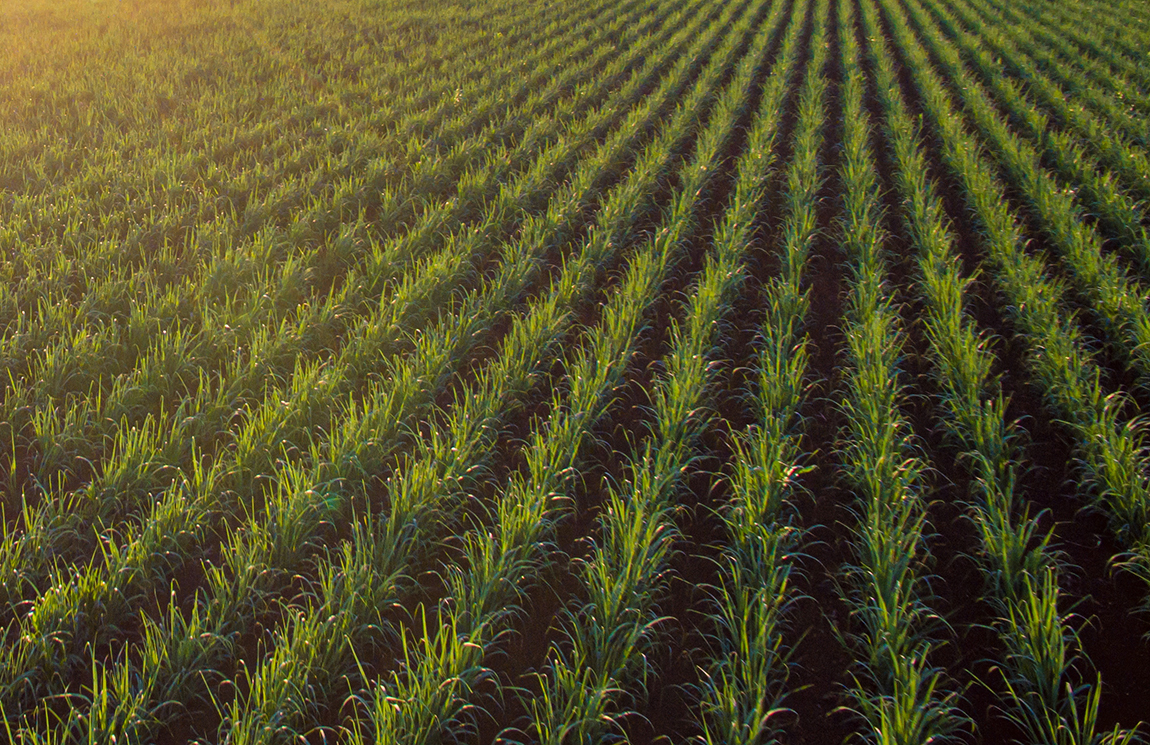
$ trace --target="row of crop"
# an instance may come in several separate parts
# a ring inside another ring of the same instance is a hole
[[[1137,62],[1137,55],[1131,57],[1121,44],[1107,43],[1117,37],[1121,38],[1129,27],[1124,24],[1115,29],[1106,29],[1099,22],[1104,21],[1106,15],[1088,11],[1083,23],[1064,16],[1062,8],[1035,18],[1035,7],[1019,7],[1026,15],[1010,16],[1025,24],[1032,18],[1040,22],[1029,24],[1041,44],[1041,52],[1054,52],[1057,56],[1046,57],[1053,64],[1070,64],[1082,68],[1094,85],[1103,88],[1131,113],[1150,113],[1150,75]],[[1143,147],[1149,143],[1144,136],[1137,139]],[[1011,10],[997,2],[1001,12]]]
[[[8,372],[16,382],[5,398],[6,421],[20,434],[29,431],[39,452],[33,475],[45,484],[76,462],[99,462],[106,451],[110,428],[139,426],[147,414],[172,414],[180,399],[200,392],[206,379],[217,394],[226,390],[231,408],[237,409],[297,359],[323,356],[346,328],[371,310],[380,290],[427,253],[444,227],[479,217],[483,203],[497,194],[501,181],[524,173],[541,152],[562,139],[570,113],[601,102],[641,58],[630,55],[605,69],[563,71],[522,114],[539,117],[514,150],[490,152],[490,130],[461,143],[464,169],[442,168],[444,163],[431,161],[431,170],[389,197],[400,210],[390,210],[384,222],[412,227],[381,244],[365,244],[350,230],[342,230],[332,245],[300,246],[288,235],[265,231],[257,244],[244,253],[245,270],[231,267],[243,288],[226,293],[222,312],[211,309],[213,295],[192,277],[177,291],[156,291],[149,302],[137,303],[122,323],[113,318],[95,329],[69,312],[56,315],[53,323],[27,323],[28,336],[12,346]],[[333,261],[359,264],[361,271],[345,276],[336,294],[316,297],[308,285],[318,262]],[[600,34],[590,34],[585,44],[613,49],[621,27],[611,26]],[[439,195],[446,201],[414,211],[413,196]],[[58,325],[62,337],[55,343],[40,337]],[[568,86],[585,83],[573,98],[560,95]],[[232,384],[238,371],[261,377]],[[25,343],[33,343],[37,352],[29,356],[20,351]],[[650,23],[636,27],[638,41]],[[354,225],[362,225],[363,217],[350,214]],[[97,423],[95,431],[82,425],[87,420]],[[132,296],[120,286],[117,296]],[[324,219],[339,220],[340,211]],[[562,71],[562,56],[553,71]],[[265,363],[258,354],[272,354]]]
[[[869,118],[863,105],[865,86],[851,3],[841,0],[839,24],[843,70],[842,101],[843,141],[840,174],[843,189],[842,240],[851,278],[843,329],[846,340],[845,390],[842,408],[846,421],[842,454],[844,475],[856,497],[852,564],[846,566],[846,601],[851,610],[851,629],[846,638],[857,657],[848,691],[854,711],[864,720],[869,739],[906,743],[927,742],[952,734],[965,721],[954,705],[957,694],[947,690],[945,678],[934,660],[939,644],[934,612],[929,605],[929,587],[921,572],[928,555],[924,533],[927,517],[923,496],[925,460],[916,451],[911,428],[900,408],[905,405],[898,361],[906,342],[889,282],[878,189]]]
[[[1109,138],[1129,139],[1133,149],[1144,159],[1149,133],[1144,117],[1150,103],[1143,88],[1150,79],[1135,67],[1116,72],[1104,63],[1107,57],[1114,60],[1112,44],[1095,40],[1076,44],[1072,40],[1084,27],[1080,24],[1059,23],[1053,16],[1049,22],[1055,27],[1041,36],[1045,44],[1038,44],[1036,39],[1026,39],[1035,33],[1019,35],[1028,41],[1027,48],[1044,67],[1043,74],[1065,87],[1075,100],[1077,112],[1084,120],[1095,119],[1105,123],[1113,131],[1106,133]],[[1015,9],[998,22],[1005,27],[1021,23],[1025,29],[1029,16],[1020,9]],[[992,15],[1003,15],[1003,9]]]
[[[267,470],[285,447],[305,447],[310,430],[330,427],[339,408],[328,404],[362,390],[379,366],[381,357],[410,349],[404,329],[426,324],[458,291],[457,285],[469,276],[475,259],[490,254],[525,216],[522,210],[544,202],[553,188],[557,166],[570,163],[619,120],[657,72],[672,59],[675,45],[632,78],[616,98],[573,122],[567,136],[541,154],[538,164],[513,183],[498,186],[497,198],[477,229],[457,228],[447,241],[435,230],[420,231],[418,243],[399,243],[398,249],[430,253],[402,282],[383,294],[382,301],[343,341],[343,346],[322,364],[308,356],[292,360],[291,338],[307,334],[302,328],[271,327],[265,330],[268,345],[287,344],[287,349],[268,350],[272,359],[280,361],[282,373],[258,356],[236,360],[236,375],[225,375],[217,388],[205,384],[167,416],[135,429],[129,421],[113,421],[111,455],[102,471],[79,493],[84,499],[69,499],[67,493],[51,496],[27,516],[6,562],[7,570],[36,587],[37,556],[61,549],[51,537],[68,535],[87,522],[112,524],[146,505],[148,496],[170,484],[172,466],[188,470],[192,455],[211,458],[216,469],[228,475],[222,487],[251,491],[250,476]],[[340,305],[318,306],[318,327],[330,327]],[[79,557],[92,540],[72,541],[67,551]],[[4,583],[15,603],[20,581]],[[266,377],[273,380],[287,372],[286,379],[267,390]],[[326,383],[322,396],[313,390],[320,378]],[[682,41],[695,27],[692,23],[677,37]],[[230,427],[237,431],[228,439],[218,435]],[[78,429],[80,435],[90,434],[90,427]],[[246,410],[241,419],[234,412]]]
[[[604,64],[620,54],[613,45],[621,40],[636,40],[626,32],[629,21],[640,35],[657,20],[642,3],[599,5],[572,24],[573,45],[561,34],[533,52],[537,74],[520,79],[513,60],[485,61],[483,83],[491,89],[492,104],[450,113],[437,136],[451,146],[450,151],[419,156],[381,154],[367,166],[338,179],[335,193],[306,196],[308,201],[286,211],[294,218],[273,231],[267,217],[240,221],[232,214],[203,229],[213,248],[192,263],[199,271],[185,278],[176,295],[168,295],[163,281],[150,280],[148,271],[113,271],[109,261],[102,261],[99,269],[60,265],[60,251],[52,251],[55,279],[84,294],[84,302],[70,302],[68,287],[56,292],[32,282],[27,294],[31,301],[17,303],[29,316],[21,322],[26,334],[9,342],[9,372],[19,381],[30,362],[51,354],[54,338],[60,337],[60,348],[118,347],[119,355],[104,355],[97,367],[109,373],[101,386],[148,348],[154,337],[177,326],[189,331],[197,328],[203,317],[216,318],[208,309],[214,303],[242,313],[230,320],[225,316],[194,351],[208,359],[219,356],[215,350],[247,346],[253,331],[227,320],[243,321],[242,310],[262,318],[274,304],[274,325],[291,316],[292,310],[331,283],[321,279],[377,248],[378,242],[421,217],[420,200],[433,195],[436,201],[453,198],[456,183],[467,184],[468,171],[491,159],[493,146],[524,130],[524,113],[542,114],[566,99],[578,83],[592,81],[601,70],[592,64],[587,71],[574,64],[595,49]],[[58,372],[37,370],[41,377],[59,376],[68,385],[54,394],[62,398],[69,390],[86,396],[98,379],[86,368],[64,367]],[[519,155],[511,164],[498,164],[506,175],[531,162],[513,150],[504,155]],[[426,113],[400,110],[391,115],[404,114],[392,124],[401,128]],[[457,207],[460,215],[474,213],[476,194],[464,194],[469,198]],[[287,259],[294,264],[289,272],[269,272],[267,266]],[[601,23],[603,13],[617,14],[618,25]],[[51,319],[35,319],[38,302]],[[251,222],[244,235],[233,234],[242,222]],[[99,213],[79,205],[71,214]],[[365,214],[364,208],[373,203],[381,214]],[[194,387],[195,376],[184,376],[181,384]],[[258,238],[253,246],[249,238],[259,230]],[[382,233],[371,226],[387,226]]]
[[[181,678],[183,669],[211,671],[213,666],[203,664],[226,650],[211,649],[214,640],[226,641],[234,621],[250,615],[266,594],[258,585],[262,581],[292,574],[290,561],[284,569],[284,560],[293,559],[299,561],[306,556],[290,556],[292,550],[305,555],[316,538],[300,543],[300,534],[317,536],[316,530],[326,517],[316,506],[333,497],[340,503],[346,503],[348,485],[339,483],[340,471],[347,473],[342,478],[354,477],[358,466],[369,474],[376,471],[379,454],[372,460],[366,456],[379,445],[364,441],[363,433],[371,432],[373,437],[380,437],[383,424],[398,437],[408,416],[403,414],[402,405],[413,396],[402,387],[417,388],[450,377],[450,369],[432,367],[424,374],[415,363],[440,359],[460,346],[464,347],[485,323],[491,312],[476,315],[473,303],[464,303],[459,316],[452,322],[441,323],[436,332],[427,335],[413,363],[402,365],[386,381],[400,381],[401,385],[388,391],[375,391],[386,396],[369,396],[362,407],[354,407],[332,436],[329,451],[315,458],[314,474],[305,473],[311,488],[289,482],[280,488],[287,504],[281,514],[273,510],[273,521],[252,519],[240,530],[232,531],[230,539],[233,566],[213,568],[208,576],[212,591],[208,597],[199,599],[192,620],[198,622],[198,626],[179,616],[169,629],[159,629],[146,635],[149,639],[170,641],[159,646],[170,656],[180,650],[186,657],[189,651],[194,652],[190,660],[167,660],[171,666],[168,673],[182,683],[195,678]],[[669,147],[676,137],[681,138],[690,119],[689,113],[681,117],[669,140],[665,137],[608,201],[598,218],[605,223],[600,230],[593,230],[586,251],[600,259],[615,246],[625,241],[650,197],[650,190],[656,186],[663,162],[670,156]],[[416,494],[455,482],[442,479],[441,468],[461,466],[457,459],[445,456],[453,451],[443,451],[443,439],[431,442],[423,441],[421,447],[428,448],[427,468],[403,471],[397,477],[396,494],[392,495],[390,526],[397,533],[390,537],[392,545],[402,539],[405,546],[412,537],[405,529],[410,520],[402,520],[403,510],[397,511],[397,499],[400,494]],[[535,230],[525,229],[524,234],[538,244],[522,246],[517,260],[508,263],[521,274],[536,263],[527,249],[546,247],[547,221],[540,221]],[[677,68],[677,76],[664,87],[663,100],[673,100],[676,80],[681,83],[691,68],[689,58]],[[627,135],[634,136],[642,129],[643,116],[635,116],[614,143],[616,149],[627,144]],[[519,275],[505,270],[505,278],[495,284],[505,290],[503,297],[514,297],[518,292],[507,292],[509,284],[514,287]],[[561,289],[571,284],[571,273],[581,266],[584,272],[596,263],[585,257],[564,275],[568,279],[557,286]],[[473,437],[484,435],[486,430],[466,430],[473,417],[463,417],[452,420]],[[339,586],[343,586],[343,600],[353,602],[354,585],[330,585],[340,600]],[[422,507],[425,521],[437,514],[423,500],[411,506],[409,512]],[[578,184],[584,191],[584,200],[594,184],[592,174],[586,173]],[[717,61],[702,81],[713,81],[723,68]],[[394,584],[381,581],[390,574],[380,571],[379,593],[387,593]],[[169,505],[173,518],[187,520],[186,511],[182,516],[174,514],[180,508],[187,509],[192,505]],[[694,97],[700,106],[706,97],[706,86],[701,84]],[[599,163],[611,164],[617,157],[607,149]],[[753,26],[754,14],[744,16],[740,24],[743,29]],[[727,57],[734,52],[735,45],[730,40],[725,45]],[[711,29],[711,35],[721,34],[723,27],[721,22]],[[269,561],[280,559],[274,571],[268,572]],[[558,204],[566,209],[572,206],[568,200],[559,199]],[[364,608],[373,609],[387,605],[370,603]],[[554,229],[554,222],[561,214],[548,216]],[[336,649],[342,648],[342,638],[336,637]],[[176,665],[177,661],[197,663],[192,665]],[[653,115],[653,109],[646,108],[646,118]],[[583,210],[577,209],[567,217],[577,216]],[[201,490],[201,494],[210,495],[214,490]],[[254,552],[260,561],[251,562]],[[151,521],[148,526],[151,530],[157,524]],[[276,545],[281,555],[274,555]],[[459,458],[471,451],[464,450]],[[203,633],[206,627],[213,633]],[[252,703],[259,696],[253,694]],[[497,407],[491,411],[503,411]]]
[[[1073,197],[1042,168],[1039,156],[1032,145],[1015,135],[998,115],[983,88],[965,69],[957,53],[929,22],[917,0],[909,0],[905,5],[914,28],[919,31],[930,54],[947,73],[949,84],[987,144],[988,150],[998,163],[1008,184],[1019,191],[1044,236],[1066,264],[1068,278],[1077,292],[1089,305],[1092,317],[1100,325],[1116,355],[1130,365],[1144,381],[1150,378],[1150,316],[1146,303],[1146,290],[1136,277],[1129,276],[1115,256],[1103,252],[1101,238]]]
[[[536,175],[535,181],[545,181],[545,180],[544,176],[546,175],[544,171],[544,175],[541,176],[540,175]],[[333,405],[334,404],[338,404],[338,399],[343,397],[336,397],[336,400],[331,401]],[[416,283],[414,288],[415,290],[420,289],[419,283]],[[403,305],[404,306],[407,304],[398,304],[401,306],[396,310],[401,310]],[[306,439],[304,440],[300,440],[301,445],[306,443]],[[430,267],[435,268],[435,264],[433,261]],[[401,300],[405,299],[401,297],[397,299]],[[306,367],[305,370],[305,374],[307,370],[307,368]],[[385,324],[385,329],[388,328]],[[425,284],[423,288],[424,290],[425,288]],[[365,370],[365,373],[367,373],[367,370]],[[320,404],[323,404],[322,400]],[[393,345],[394,341],[392,341]]]
[[[216,369],[235,357],[221,352],[252,344],[251,336],[264,326],[270,298],[283,301],[284,310],[273,315],[272,327],[280,325],[287,316],[286,308],[307,298],[300,293],[314,256],[325,251],[306,251],[283,271],[259,270],[266,277],[248,276],[248,271],[237,272],[258,294],[229,293],[225,308],[239,312],[211,312],[211,296],[202,296],[189,287],[182,297],[160,292],[151,314],[146,303],[136,306],[126,324],[106,323],[103,334],[92,333],[69,314],[60,314],[58,326],[71,331],[58,347],[36,340],[37,355],[13,346],[10,358],[25,369],[39,358],[44,364],[32,364],[31,379],[44,381],[33,385],[27,400],[13,400],[9,406],[8,424],[18,428],[27,417],[17,415],[22,411],[38,412],[47,420],[35,423],[43,439],[54,443],[72,434],[65,425],[82,422],[87,417],[120,419],[114,407],[109,418],[101,412],[69,411],[73,406],[66,392],[91,393],[91,386],[102,379],[104,389],[125,363],[130,371],[135,351],[156,349],[155,355],[173,365],[186,360],[188,365],[165,371],[172,384],[166,390],[148,391],[131,380],[123,383],[132,393],[139,409],[139,399],[177,401],[198,383],[200,364],[213,355]],[[276,263],[274,253],[287,250],[290,242],[283,237],[269,241],[250,258],[250,268]],[[189,339],[199,317],[209,318],[209,328],[202,338]],[[27,329],[36,337],[55,324],[28,322]],[[346,308],[336,307],[342,317],[361,304],[353,291]],[[172,312],[185,313],[188,308],[198,308],[193,318],[168,317]],[[62,404],[66,412],[57,417],[43,415]],[[24,375],[12,367],[8,371],[19,382]],[[76,453],[91,460],[92,452]],[[133,294],[128,292],[122,301],[128,302]],[[231,306],[242,297],[251,299]],[[117,335],[115,327],[126,326]],[[354,245],[342,240],[344,247]]]
[[[794,599],[791,577],[801,532],[793,525],[798,478],[806,470],[799,417],[805,397],[808,356],[803,328],[810,297],[803,278],[815,232],[822,122],[820,54],[811,54],[797,101],[798,121],[786,175],[785,216],[779,249],[781,275],[764,286],[754,406],[755,424],[735,436],[732,471],[727,479],[731,496],[721,513],[727,540],[719,562],[719,580],[712,593],[708,661],[700,670],[701,689],[697,719],[703,743],[761,743],[783,729],[779,717],[788,696],[790,650],[784,637],[786,613]],[[733,203],[717,233],[728,241],[748,241],[755,212],[762,209],[783,96],[796,70],[794,63],[777,71],[767,84],[760,113],[739,166],[739,179]],[[785,40],[783,54],[796,53],[796,25]],[[820,24],[819,8],[808,7],[812,27]]]
[[[1052,83],[999,29],[987,27],[979,14],[986,8],[971,9],[956,3],[952,8],[976,33],[970,34],[958,27],[952,13],[936,4],[931,4],[930,10],[948,34],[958,42],[965,57],[982,76],[1011,121],[1015,122],[1053,164],[1063,183],[1074,185],[1084,206],[1097,216],[1110,235],[1124,243],[1123,248],[1135,258],[1144,272],[1150,264],[1150,239],[1142,225],[1143,213],[1135,198],[1144,198],[1150,191],[1150,162],[1110,135],[1108,123],[1098,121],[1067,101],[1069,92]],[[1037,109],[1020,86],[1001,74],[1004,66],[1024,79],[1030,92],[1061,121],[1073,126],[1062,131],[1051,126],[1050,117]],[[1117,182],[1090,153],[1090,149],[1097,150],[1121,179]]]
[[[713,362],[723,321],[729,316],[743,280],[746,242],[722,240],[718,233],[681,318],[674,321],[669,332],[670,348],[650,395],[652,416],[646,438],[637,443],[623,467],[624,481],[610,488],[600,508],[591,554],[579,564],[580,593],[575,607],[565,611],[558,640],[552,643],[525,704],[529,714],[524,730],[541,743],[594,742],[617,733],[642,697],[651,672],[648,657],[658,635],[658,607],[667,590],[669,564],[678,533],[673,517],[679,491],[694,459],[697,441],[710,421],[706,413],[715,373]],[[685,167],[680,188],[666,210],[672,227],[657,234],[650,247],[657,255],[684,249],[694,231],[698,206],[708,199],[716,165],[722,160],[765,63],[767,35],[760,30],[755,51],[744,60],[699,138],[693,160]],[[775,60],[775,73],[792,65],[793,39],[805,15],[795,4],[786,41]],[[780,35],[781,23],[769,24],[771,38]]]
[[[1055,14],[1069,20],[1082,19],[1084,27],[1090,29],[1092,35],[1109,33],[1113,35],[1124,55],[1137,59],[1141,53],[1135,48],[1127,48],[1131,40],[1140,37],[1150,26],[1145,8],[1140,3],[1130,0],[1115,0],[1106,4],[1113,8],[1114,14],[1099,14],[1099,2],[1086,3],[1066,8],[1053,4],[1051,6],[1059,12]]]
[[[950,96],[910,28],[911,22],[895,3],[884,3],[885,30],[893,37],[896,56],[908,71],[932,132],[939,138],[942,160],[957,183],[983,237],[985,256],[995,283],[1006,301],[1006,313],[1017,334],[1026,341],[1026,358],[1035,384],[1043,393],[1054,414],[1069,428],[1085,483],[1093,493],[1097,507],[1111,518],[1112,527],[1132,551],[1129,566],[1145,575],[1150,557],[1145,526],[1148,503],[1147,465],[1138,427],[1121,418],[1121,398],[1106,391],[1102,373],[1081,333],[1062,308],[1062,289],[1047,276],[1047,269],[1041,259],[1026,253],[1024,233],[982,148],[967,129]]]
[[[224,400],[207,400],[207,406],[185,405],[182,412],[187,418],[175,424],[171,433],[150,429],[141,436],[128,432],[128,447],[118,447],[114,451],[120,458],[88,490],[89,499],[77,506],[64,499],[46,504],[36,524],[66,528],[70,525],[82,525],[85,519],[101,518],[101,522],[113,522],[109,509],[123,514],[133,492],[146,494],[163,487],[162,476],[153,472],[166,465],[181,464],[180,459],[168,459],[182,447],[187,449],[189,439],[198,436],[201,448],[220,429],[226,429],[238,402],[232,391],[224,390],[230,395]],[[404,321],[415,323],[434,308],[411,305],[407,300],[412,298],[436,301],[436,286],[445,288],[438,292],[446,301],[455,290],[455,280],[466,265],[468,241],[452,241],[449,247],[389,299],[374,319],[375,324],[361,329],[359,341],[345,350],[356,373],[348,375],[359,386],[372,369],[372,357],[389,349],[404,348],[400,332]],[[48,551],[53,548],[50,542],[43,544],[44,532],[26,527],[20,543]],[[271,421],[255,412],[254,419],[274,428],[283,428],[285,420]],[[533,173],[526,183],[546,183],[548,173]],[[112,496],[114,504],[102,509],[96,498],[106,494]],[[521,190],[511,189],[503,196],[508,197],[524,196]],[[281,401],[290,397],[290,384],[285,392],[277,392]],[[487,237],[482,232],[469,236],[465,232],[462,237]],[[307,379],[308,365],[302,365],[303,379]],[[287,435],[286,441],[304,442]],[[15,583],[8,583],[11,590],[15,590]],[[339,395],[339,386],[331,389]]]
[[[991,372],[995,359],[987,337],[980,335],[966,308],[971,279],[963,274],[945,212],[929,178],[926,157],[918,142],[922,134],[908,114],[884,39],[876,27],[874,9],[868,6],[863,12],[878,95],[884,109],[899,195],[904,199],[903,223],[917,255],[920,291],[926,306],[924,324],[932,367],[940,389],[940,421],[947,435],[959,448],[971,477],[972,498],[968,508],[980,538],[979,567],[986,581],[986,598],[996,617],[995,629],[1003,645],[996,659],[1007,697],[1005,713],[1033,742],[1129,742],[1124,733],[1102,738],[1094,731],[1102,685],[1077,684],[1084,660],[1074,652],[1077,634],[1059,608],[1060,562],[1049,540],[1017,494],[1019,427],[1006,419],[1006,402]]]
[[[5,134],[42,137],[79,165],[90,165],[129,191],[117,196],[151,209],[171,207],[204,188],[208,193],[235,194],[231,189],[215,190],[241,173],[274,175],[260,165],[279,163],[281,176],[312,171],[315,163],[333,163],[329,156],[417,150],[432,145],[440,122],[464,102],[455,92],[466,88],[468,108],[485,108],[483,96],[475,97],[472,85],[502,80],[508,68],[520,74],[531,70],[532,57],[565,25],[577,25],[596,10],[595,6],[525,15],[513,3],[489,3],[484,24],[465,24],[430,51],[424,47],[397,64],[386,53],[387,43],[370,45],[332,24],[330,9],[310,8],[294,15],[286,5],[257,17],[248,8],[206,33],[184,35],[188,45],[154,49],[132,45],[134,54],[118,59],[94,76],[67,68],[52,90],[65,102],[40,102],[30,116],[17,117]],[[153,117],[109,127],[68,122],[69,102],[96,97],[96,108],[135,99],[173,98],[179,101],[179,115],[168,119]],[[317,73],[300,47],[320,40],[347,55],[376,52],[357,82],[335,79],[323,80],[322,90],[298,90],[297,76]],[[56,162],[43,181],[11,185],[18,193],[58,192],[63,184],[68,192],[103,191],[100,179],[79,178]],[[365,8],[361,2],[357,19],[363,32],[376,33],[403,23],[412,10],[383,6]],[[38,170],[36,153],[5,141],[6,165],[25,178]],[[212,76],[227,79],[227,85],[202,86],[178,77],[184,65],[211,69]],[[135,73],[157,63],[168,68],[141,87],[120,83],[118,73]],[[43,71],[15,78],[8,90],[21,106],[20,87],[47,83]],[[421,14],[420,23],[432,27],[451,22],[459,9],[446,6],[434,14]],[[65,68],[73,64],[69,53],[80,55],[76,45],[65,46],[57,57]],[[150,14],[161,28],[141,31],[144,42],[150,33],[163,33],[163,15]],[[396,112],[423,112],[397,128]],[[383,137],[390,130],[413,137],[416,144]],[[112,23],[117,30],[145,27],[146,23]],[[493,80],[478,63],[492,61]],[[47,111],[55,115],[46,122],[35,121]],[[276,183],[269,180],[260,191],[269,191]],[[243,213],[245,194],[235,206]],[[149,195],[165,198],[156,204],[149,201]],[[512,66],[506,53],[520,56]]]

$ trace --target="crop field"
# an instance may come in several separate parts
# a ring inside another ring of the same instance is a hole
[[[1150,4],[1117,0],[3,0],[0,24],[0,741],[16,743],[411,743],[990,744],[1119,745],[1150,739],[1150,204]]]

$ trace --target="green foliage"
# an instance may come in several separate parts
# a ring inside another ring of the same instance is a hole
[[[967,666],[966,631],[939,617],[952,567],[934,562],[936,464],[956,457],[969,488],[962,505],[975,543],[960,548],[985,580],[978,610],[996,637],[982,683],[1029,742],[1134,743],[1137,729],[1103,730],[1106,688],[1084,652],[1070,584],[1074,552],[1028,501],[1029,414],[1001,382],[1005,349],[1020,350],[1026,365],[1002,379],[1035,390],[1074,455],[1078,489],[1128,552],[1112,563],[1150,582],[1150,477],[1140,402],[1150,368],[1146,225],[1150,13],[1128,0],[1052,5],[1042,0],[591,0],[579,3],[538,0],[11,0],[0,4],[0,716],[12,743],[474,742],[497,725],[499,742],[623,742],[652,728],[691,742],[765,744],[805,737],[795,673],[836,636],[848,661],[814,695],[863,742],[920,743],[962,739],[972,720],[942,646]],[[679,720],[648,722],[655,692],[685,675]],[[811,517],[825,506],[844,522],[821,565]],[[973,244],[956,240],[955,221],[971,221]],[[943,448],[927,450],[927,426],[942,432]],[[796,619],[834,625],[808,637]],[[675,572],[710,572],[691,588]]]

